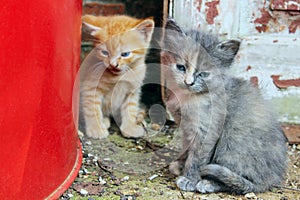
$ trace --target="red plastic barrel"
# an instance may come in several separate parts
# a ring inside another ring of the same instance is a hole
[[[36,1],[32,0],[12,1],[8,0],[1,3],[0,12],[0,136],[0,199],[54,199],[59,197],[61,193],[69,187],[77,175],[81,161],[81,150],[76,128],[77,115],[77,109],[72,113],[72,104],[78,105],[78,98],[72,99],[72,93],[76,75],[78,71],[80,54],[81,0],[48,0]]]

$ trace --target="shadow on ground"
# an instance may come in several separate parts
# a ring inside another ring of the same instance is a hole
[[[179,156],[180,148],[180,134],[174,124],[170,123],[161,128],[160,126],[154,124],[147,127],[148,136],[143,139],[125,139],[118,133],[118,129],[114,127],[109,130],[111,134],[105,141],[95,140],[80,136],[83,148],[83,161],[81,169],[78,176],[73,184],[60,198],[64,200],[71,199],[93,200],[104,199],[119,199],[124,200],[145,199],[145,200],[156,199],[162,200],[177,199],[222,200],[220,199],[239,200],[248,199],[293,200],[300,199],[300,145],[290,145],[288,154],[290,159],[290,163],[287,175],[286,180],[283,184],[284,188],[274,188],[272,191],[260,194],[255,194],[251,193],[244,195],[231,195],[223,193],[203,194],[179,191],[174,184],[176,177],[170,174],[168,170],[168,164]]]

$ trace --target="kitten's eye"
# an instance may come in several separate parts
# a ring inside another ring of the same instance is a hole
[[[105,50],[101,50],[101,54],[104,56],[109,56],[109,52]]]
[[[186,69],[184,65],[178,64],[176,66],[178,70],[182,72],[186,72]]]
[[[208,72],[202,72],[198,75],[201,77],[205,78],[209,76],[211,74]]]
[[[124,52],[120,54],[122,55],[121,56],[125,58],[130,56],[131,54],[131,52]]]

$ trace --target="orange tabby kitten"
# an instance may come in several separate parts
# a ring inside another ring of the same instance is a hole
[[[120,125],[120,129],[123,136],[128,137],[142,137],[145,133],[144,128],[139,125],[137,117],[140,110],[139,106],[140,90],[145,76],[146,68],[144,60],[150,43],[154,27],[154,21],[151,19],[138,19],[123,15],[106,17],[100,16],[85,15],[82,19],[83,21],[83,29],[94,42],[95,48],[88,57],[88,62],[84,62],[80,72],[80,77],[81,85],[80,89],[81,99],[81,107],[85,123],[85,131],[87,136],[95,138],[105,138],[109,135],[108,129],[110,125],[109,117],[113,116],[116,122]]]

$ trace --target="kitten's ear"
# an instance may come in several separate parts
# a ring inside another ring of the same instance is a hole
[[[137,25],[133,28],[136,30],[144,37],[145,42],[149,43],[151,39],[154,29],[154,23],[153,19],[147,18],[149,19],[146,19],[142,21]]]
[[[101,28],[99,27],[97,27],[93,25],[83,21],[82,23],[83,25],[82,27],[84,32],[87,33],[92,36],[95,36],[97,32],[101,30]]]
[[[240,45],[240,41],[236,40],[227,40],[222,42],[221,42],[216,46],[216,50],[222,55],[222,57],[230,59],[233,59],[237,53],[239,49]]]
[[[174,19],[170,18],[168,18],[166,24],[165,28],[171,30],[176,31],[180,33],[184,34],[184,32],[175,21]]]
[[[166,51],[176,52],[178,48],[179,41],[186,35],[184,32],[174,20],[175,19],[169,18],[168,18],[166,22],[165,28],[164,30],[163,37],[161,41],[161,48],[168,50]]]
[[[221,62],[221,66],[224,68],[226,68],[230,67],[233,62],[236,55],[239,49],[240,43],[240,41],[236,40],[227,40],[222,42],[221,42],[216,46],[214,51],[213,52],[214,57]]]
[[[92,24],[96,24],[98,18],[96,16],[90,15],[86,15],[82,16],[82,38],[85,40],[93,39],[97,32],[101,30],[101,28],[94,25]]]

